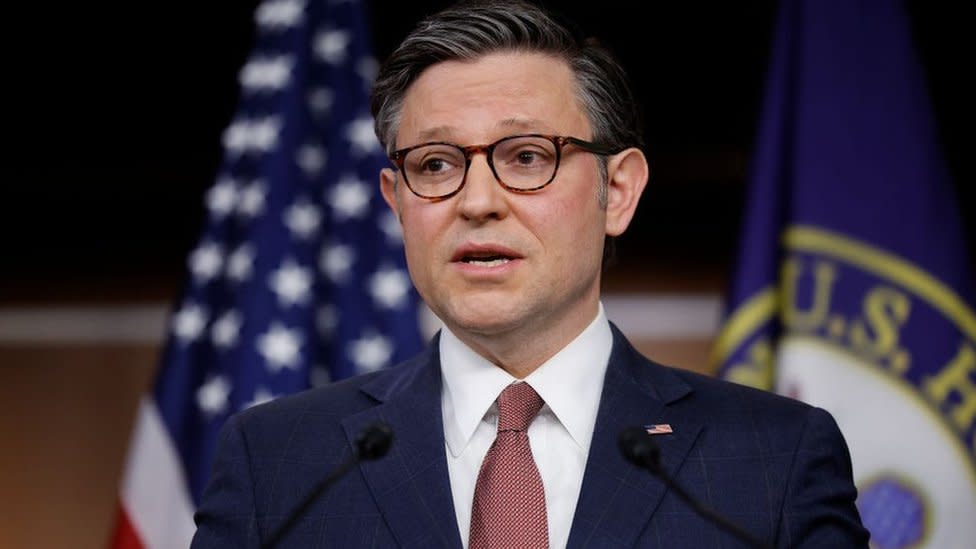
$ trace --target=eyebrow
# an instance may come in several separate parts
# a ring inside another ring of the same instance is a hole
[[[509,118],[501,121],[496,125],[502,128],[517,130],[532,133],[552,133],[550,126],[541,120],[528,118]],[[419,132],[418,137],[421,140],[450,140],[451,136],[455,134],[457,127],[448,125],[442,125],[423,130]]]

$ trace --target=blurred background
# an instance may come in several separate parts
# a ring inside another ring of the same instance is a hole
[[[186,259],[207,220],[203,198],[221,166],[221,137],[240,100],[238,73],[254,46],[253,14],[257,1],[242,2],[170,2],[138,7],[59,7],[56,14],[29,14],[43,22],[23,41],[12,84],[9,171],[0,191],[0,432],[0,547],[105,547],[114,515],[119,479],[138,398],[151,383],[170,310],[186,282]],[[651,179],[631,229],[618,243],[618,261],[605,278],[608,309],[647,354],[660,361],[712,374],[707,355],[721,321],[722,305],[734,261],[774,22],[776,2],[609,2],[550,2],[612,48],[628,67],[644,110]],[[970,263],[976,256],[976,199],[969,143],[971,99],[962,52],[973,50],[972,35],[958,6],[913,1],[908,3],[916,44],[927,75],[943,147],[957,190],[969,244]],[[422,15],[447,5],[446,1],[388,2],[367,2],[375,55],[383,59]]]

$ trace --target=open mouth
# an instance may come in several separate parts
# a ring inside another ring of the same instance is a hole
[[[487,255],[485,256],[464,256],[461,261],[468,264],[486,267],[492,267],[501,265],[509,262],[512,258],[506,256],[496,255]]]
[[[495,246],[482,246],[475,245],[471,246],[466,246],[458,250],[453,258],[455,262],[463,263],[469,265],[488,268],[501,266],[519,258],[519,256],[513,251]]]

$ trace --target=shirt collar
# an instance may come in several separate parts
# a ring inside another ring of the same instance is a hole
[[[596,317],[574,340],[525,378],[546,403],[541,413],[551,412],[566,429],[582,450],[588,451],[596,418],[605,373],[612,347],[613,337],[601,302]],[[470,440],[479,424],[491,408],[499,393],[517,379],[472,350],[445,327],[442,331],[439,346],[444,386],[443,402],[445,439],[452,455],[458,457]]]

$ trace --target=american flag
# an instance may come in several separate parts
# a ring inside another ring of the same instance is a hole
[[[652,435],[661,434],[672,434],[673,432],[672,427],[668,424],[651,424],[643,426],[647,433]]]
[[[141,403],[123,480],[119,518],[112,547],[186,548],[193,533],[192,515],[206,484],[218,431],[228,416],[252,405],[330,381],[383,368],[420,351],[419,302],[405,269],[399,224],[378,194],[378,170],[389,165],[374,135],[367,97],[375,73],[363,5],[356,1],[265,0],[255,11],[256,49],[239,73],[241,102],[223,137],[224,158],[220,173],[205,197],[208,216],[201,239],[189,256],[185,290],[173,312],[161,365],[152,391]]]

